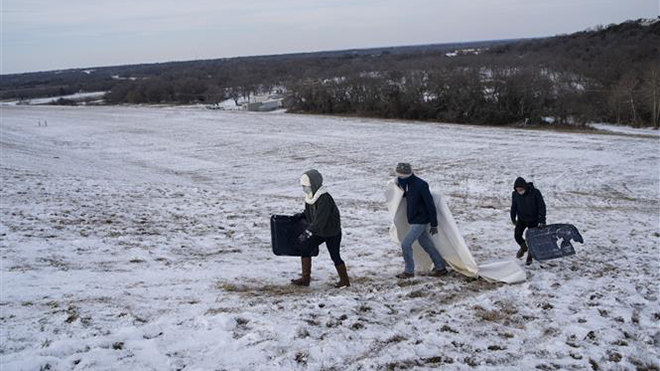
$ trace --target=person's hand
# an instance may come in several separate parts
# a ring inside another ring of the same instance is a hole
[[[298,236],[298,240],[301,244],[303,243],[312,235],[311,232],[310,232],[306,230]]]
[[[438,232],[438,227],[431,227],[429,232],[432,236],[437,234]]]
[[[516,220],[512,220],[514,219],[511,220],[513,225],[515,226],[516,224]]]
[[[537,229],[544,229],[546,227],[545,223],[539,223],[537,227],[539,228]]]

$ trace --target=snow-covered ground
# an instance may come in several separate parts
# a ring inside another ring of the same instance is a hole
[[[240,97],[236,102],[234,99],[227,99],[218,103],[214,105],[210,105],[209,108],[218,108],[224,110],[246,110],[246,105],[251,102],[258,102],[262,103],[268,101],[272,101],[271,94],[263,94],[261,95],[251,95],[249,100],[244,97]],[[274,100],[281,100],[281,98],[278,98]],[[276,110],[281,112],[281,109]],[[267,112],[273,112],[272,110]]]
[[[659,369],[660,309],[658,302],[660,222],[660,142],[655,138],[293,115],[213,111],[196,108],[99,107],[1,107],[1,203],[0,370],[254,370],[485,369]],[[451,208],[478,262],[511,259],[517,250],[508,213],[512,183],[521,174],[543,191],[548,205],[548,222],[571,222],[578,226],[585,240],[573,257],[530,266],[526,283],[514,285],[491,284],[453,274],[440,278],[421,276],[406,282],[393,278],[403,265],[399,248],[389,240],[387,215],[382,192],[398,161],[411,161],[421,177],[449,196]],[[288,284],[300,272],[297,258],[277,257],[270,252],[269,215],[301,211],[303,202],[298,176],[310,167],[320,169],[342,212],[344,235],[342,253],[354,285],[343,290],[330,287],[336,276],[325,247],[314,261],[312,287],[298,289]],[[37,121],[48,120],[48,127],[38,127]]]
[[[98,92],[81,92],[68,95],[59,96],[42,98],[36,98],[23,101],[6,101],[0,102],[1,105],[6,106],[12,106],[20,104],[33,105],[41,105],[50,104],[60,99],[64,99],[76,101],[84,101],[97,99],[98,100],[102,99],[107,92],[102,91]]]
[[[656,130],[652,128],[636,128],[628,126],[624,126],[607,124],[589,124],[594,128],[599,130],[622,134],[637,135],[652,136],[660,138],[660,130]]]

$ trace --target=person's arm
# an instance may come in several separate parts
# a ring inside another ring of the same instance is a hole
[[[510,214],[511,220],[513,224],[516,224],[517,210],[517,205],[515,201],[515,193],[512,193],[512,201],[510,210]]]
[[[546,206],[541,192],[537,189],[536,202],[538,214],[539,223],[545,225],[546,223]]]
[[[306,219],[306,216],[304,210],[303,212],[297,213],[293,215],[293,218],[296,220],[301,220]]]
[[[422,191],[422,195],[425,206],[429,215],[431,227],[438,227],[437,213],[434,201],[427,184],[424,184]]]
[[[310,224],[307,230],[316,235],[321,228],[326,225],[331,215],[332,211],[332,199],[326,195],[322,195],[316,202],[316,209],[314,215],[314,220],[312,224]]]

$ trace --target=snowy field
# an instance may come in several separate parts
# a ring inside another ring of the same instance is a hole
[[[613,133],[645,136],[652,136],[660,138],[660,130],[649,128],[635,128],[628,126],[615,125],[607,124],[591,124],[591,127],[602,131],[615,132]]]
[[[660,338],[658,296],[660,225],[660,139],[653,137],[589,134],[280,114],[213,111],[187,108],[89,107],[1,107],[1,237],[0,368],[4,370],[388,370],[429,369],[658,370]],[[548,223],[569,222],[578,226],[585,240],[575,256],[525,267],[529,281],[515,285],[491,284],[454,274],[439,278],[423,276],[404,282],[393,277],[404,268],[399,248],[390,241],[383,189],[398,161],[410,161],[423,179],[449,196],[450,206],[478,263],[512,259],[517,249],[508,215],[513,179],[522,175],[543,191],[548,207]],[[324,246],[314,262],[311,288],[294,288],[288,282],[299,274],[300,264],[297,258],[275,257],[270,250],[269,216],[274,213],[295,213],[304,207],[298,176],[310,167],[320,169],[342,213],[344,234],[342,252],[352,279],[351,288],[332,289],[336,273]],[[48,120],[48,127],[37,127],[38,120]]]
[[[36,98],[23,101],[4,101],[0,102],[0,106],[14,106],[19,104],[32,105],[42,105],[51,104],[60,99],[65,99],[74,101],[78,102],[82,102],[88,100],[101,100],[106,93],[107,92],[101,91],[99,92],[83,92],[60,96],[43,98]]]

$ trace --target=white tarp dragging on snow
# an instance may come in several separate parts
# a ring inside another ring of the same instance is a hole
[[[437,193],[432,193],[437,211],[439,233],[431,237],[436,248],[448,265],[456,271],[468,277],[481,277],[491,282],[515,283],[526,281],[526,275],[520,266],[514,261],[499,262],[477,265],[463,237],[460,232],[443,196]],[[390,231],[392,239],[400,246],[402,240],[409,228],[406,213],[406,200],[403,196],[403,192],[396,183],[395,179],[388,183],[385,195],[388,209],[393,222]],[[433,265],[429,256],[424,251],[416,241],[413,247],[413,256],[417,271],[431,270]]]

